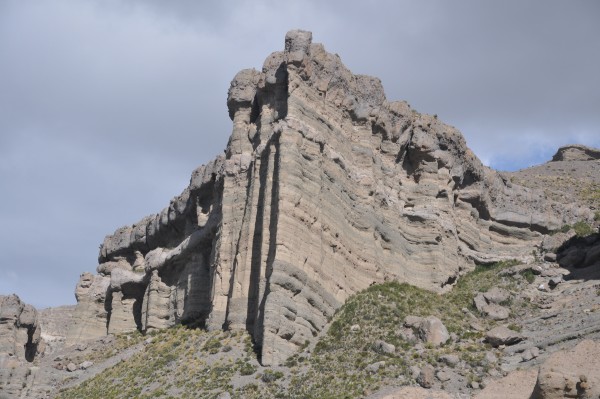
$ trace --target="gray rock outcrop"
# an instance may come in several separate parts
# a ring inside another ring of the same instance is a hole
[[[23,303],[18,296],[13,294],[8,296],[0,296],[0,361],[4,363],[13,361],[20,362],[32,362],[38,352],[38,346],[41,342],[41,329],[39,324],[37,311],[33,306]]]
[[[553,156],[552,160],[553,162],[564,161],[579,161],[600,160],[600,150],[582,145],[566,145],[568,146],[563,146],[558,149],[556,154]]]
[[[21,397],[26,391],[31,379],[31,364],[39,353],[43,350],[43,344],[37,310],[33,306],[23,303],[19,297],[13,294],[8,296],[0,295],[0,395],[8,397]]]
[[[474,268],[475,264],[517,258],[525,261],[541,243],[544,234],[574,220],[578,210],[546,200],[541,192],[512,184],[506,177],[484,166],[468,147],[461,133],[433,116],[417,113],[404,101],[388,101],[378,78],[352,74],[336,55],[328,53],[322,45],[313,43],[310,31],[291,31],[285,37],[285,50],[268,55],[261,70],[245,69],[233,78],[226,103],[234,126],[224,155],[193,171],[189,186],[164,209],[106,237],[100,249],[98,275],[83,275],[77,289],[78,302],[68,340],[136,329],[146,331],[185,322],[214,329],[246,329],[251,333],[264,365],[281,363],[294,351],[318,335],[335,311],[347,298],[372,284],[394,279],[439,292],[448,291],[461,275]]]
[[[479,293],[474,298],[474,304],[477,310],[485,316],[493,320],[504,320],[508,318],[510,313],[508,308],[500,305],[509,299],[509,294],[506,290],[494,287],[485,293]]]
[[[525,338],[518,332],[510,329],[505,326],[500,326],[494,328],[486,333],[485,340],[493,346],[497,347],[501,345],[513,345],[523,340]]]

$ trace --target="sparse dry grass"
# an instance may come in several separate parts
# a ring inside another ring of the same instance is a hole
[[[249,336],[244,332],[210,332],[179,327],[156,333],[153,342],[142,352],[106,371],[78,387],[64,391],[58,397],[62,399],[81,398],[215,398],[220,392],[227,391],[235,398],[352,398],[364,396],[391,382],[410,384],[414,383],[409,366],[437,365],[442,354],[456,353],[464,363],[457,372],[463,373],[465,379],[484,368],[484,353],[491,348],[479,341],[483,334],[472,329],[462,309],[467,308],[476,313],[472,301],[475,294],[495,286],[502,286],[513,290],[526,281],[519,277],[499,276],[498,272],[512,264],[504,263],[485,267],[481,266],[462,278],[451,292],[440,295],[405,284],[394,282],[373,286],[353,297],[337,312],[328,332],[320,340],[312,352],[307,349],[290,357],[284,367],[268,369],[259,366],[252,351]],[[397,333],[407,315],[425,316],[434,315],[442,320],[455,339],[438,348],[426,345],[417,350],[414,344],[403,340]],[[373,344],[378,338],[397,346],[394,354],[380,353],[373,349]],[[385,360],[385,366],[375,373],[366,371],[366,365]],[[520,309],[523,305],[517,299],[511,303],[512,309]],[[350,331],[353,324],[361,325],[360,331]],[[493,326],[495,322],[481,321],[487,327]],[[233,380],[239,381],[234,389]]]

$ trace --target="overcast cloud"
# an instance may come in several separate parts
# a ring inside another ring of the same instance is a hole
[[[224,150],[231,128],[226,107],[226,95],[230,80],[240,68],[259,67],[270,52],[282,49],[285,32],[296,27],[313,31],[313,41],[323,43],[328,51],[338,53],[351,71],[380,77],[390,100],[404,99],[421,112],[433,114],[462,131],[470,147],[489,166],[512,170],[547,161],[561,144],[578,143],[600,147],[600,1],[317,1],[207,1],[61,0],[52,1],[0,0],[0,222],[0,294],[17,293],[26,301],[40,307],[74,303],[73,291],[80,273],[95,270],[98,247],[106,234],[161,209],[187,185],[191,171]]]

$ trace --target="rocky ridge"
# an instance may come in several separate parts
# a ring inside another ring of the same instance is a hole
[[[205,328],[226,340],[245,330],[258,354],[253,373],[264,376],[269,365],[286,375],[284,365],[328,341],[330,324],[346,301],[371,286],[394,280],[448,296],[461,278],[478,267],[516,259],[520,265],[502,271],[499,281],[512,284],[469,293],[469,303],[461,314],[467,324],[451,324],[444,313],[424,314],[408,319],[392,334],[394,343],[384,336],[368,345],[379,357],[360,371],[370,377],[394,374],[408,356],[440,356],[437,365],[422,364],[397,380],[396,384],[420,384],[423,390],[410,386],[410,395],[453,395],[489,394],[491,387],[513,384],[515,368],[539,368],[554,352],[570,349],[583,338],[599,338],[596,271],[600,265],[600,236],[594,233],[600,224],[596,195],[600,182],[598,150],[581,146],[562,147],[549,163],[517,172],[497,172],[482,165],[468,148],[460,132],[431,116],[418,113],[405,102],[388,101],[378,78],[352,74],[337,57],[313,42],[311,32],[293,30],[286,35],[284,51],[271,53],[260,70],[243,70],[233,78],[226,102],[234,126],[225,154],[193,171],[189,186],[158,214],[149,216],[106,237],[99,251],[97,274],[83,273],[76,288],[77,306],[36,311],[13,296],[0,299],[1,393],[13,397],[48,397],[64,384],[75,385],[152,347],[133,332],[151,333],[181,324]],[[452,368],[457,364],[449,349],[480,351],[491,345],[486,358],[465,368],[475,379]],[[537,395],[545,398],[559,379],[535,372]],[[586,375],[584,381],[570,375],[566,377],[573,386],[595,387],[595,375]],[[364,337],[366,325],[357,323],[349,327],[353,335]],[[242,376],[235,387],[245,391],[250,379]],[[568,196],[578,186],[576,202]],[[209,349],[212,334],[201,345]],[[585,186],[569,176],[585,179]],[[243,364],[237,370],[245,377]]]
[[[345,299],[373,284],[396,279],[442,293],[450,289],[458,277],[477,265],[512,258],[528,259],[545,234],[575,220],[590,217],[589,210],[546,200],[541,192],[519,186],[483,165],[469,149],[459,131],[430,116],[413,111],[406,102],[387,101],[379,79],[350,73],[338,56],[328,53],[321,44],[313,44],[311,32],[293,30],[286,35],[285,50],[268,56],[261,71],[243,70],[233,78],[226,103],[234,126],[225,154],[193,172],[189,187],[163,210],[106,237],[100,251],[97,276],[83,275],[77,290],[78,304],[73,317],[81,320],[68,335],[71,339],[132,330],[149,331],[188,322],[214,329],[244,329],[249,331],[260,351],[262,364],[277,364],[318,334]]]

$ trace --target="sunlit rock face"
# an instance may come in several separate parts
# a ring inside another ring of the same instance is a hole
[[[107,236],[100,249],[98,276],[84,275],[78,287],[78,305],[73,317],[87,320],[87,327],[74,323],[71,337],[82,337],[136,329],[143,331],[168,327],[178,323],[189,323],[215,329],[247,329],[253,337],[263,364],[278,364],[320,332],[338,307],[351,295],[375,283],[394,279],[439,292],[450,289],[456,280],[476,264],[529,256],[545,234],[576,218],[578,210],[548,201],[538,192],[514,185],[500,174],[484,166],[467,147],[461,132],[432,116],[417,113],[404,101],[387,101],[380,79],[351,73],[336,55],[328,53],[321,44],[312,43],[312,33],[298,30],[286,34],[284,51],[269,54],[261,71],[250,69],[239,72],[231,83],[226,105],[234,125],[225,154],[193,171],[189,186],[160,212]]]

